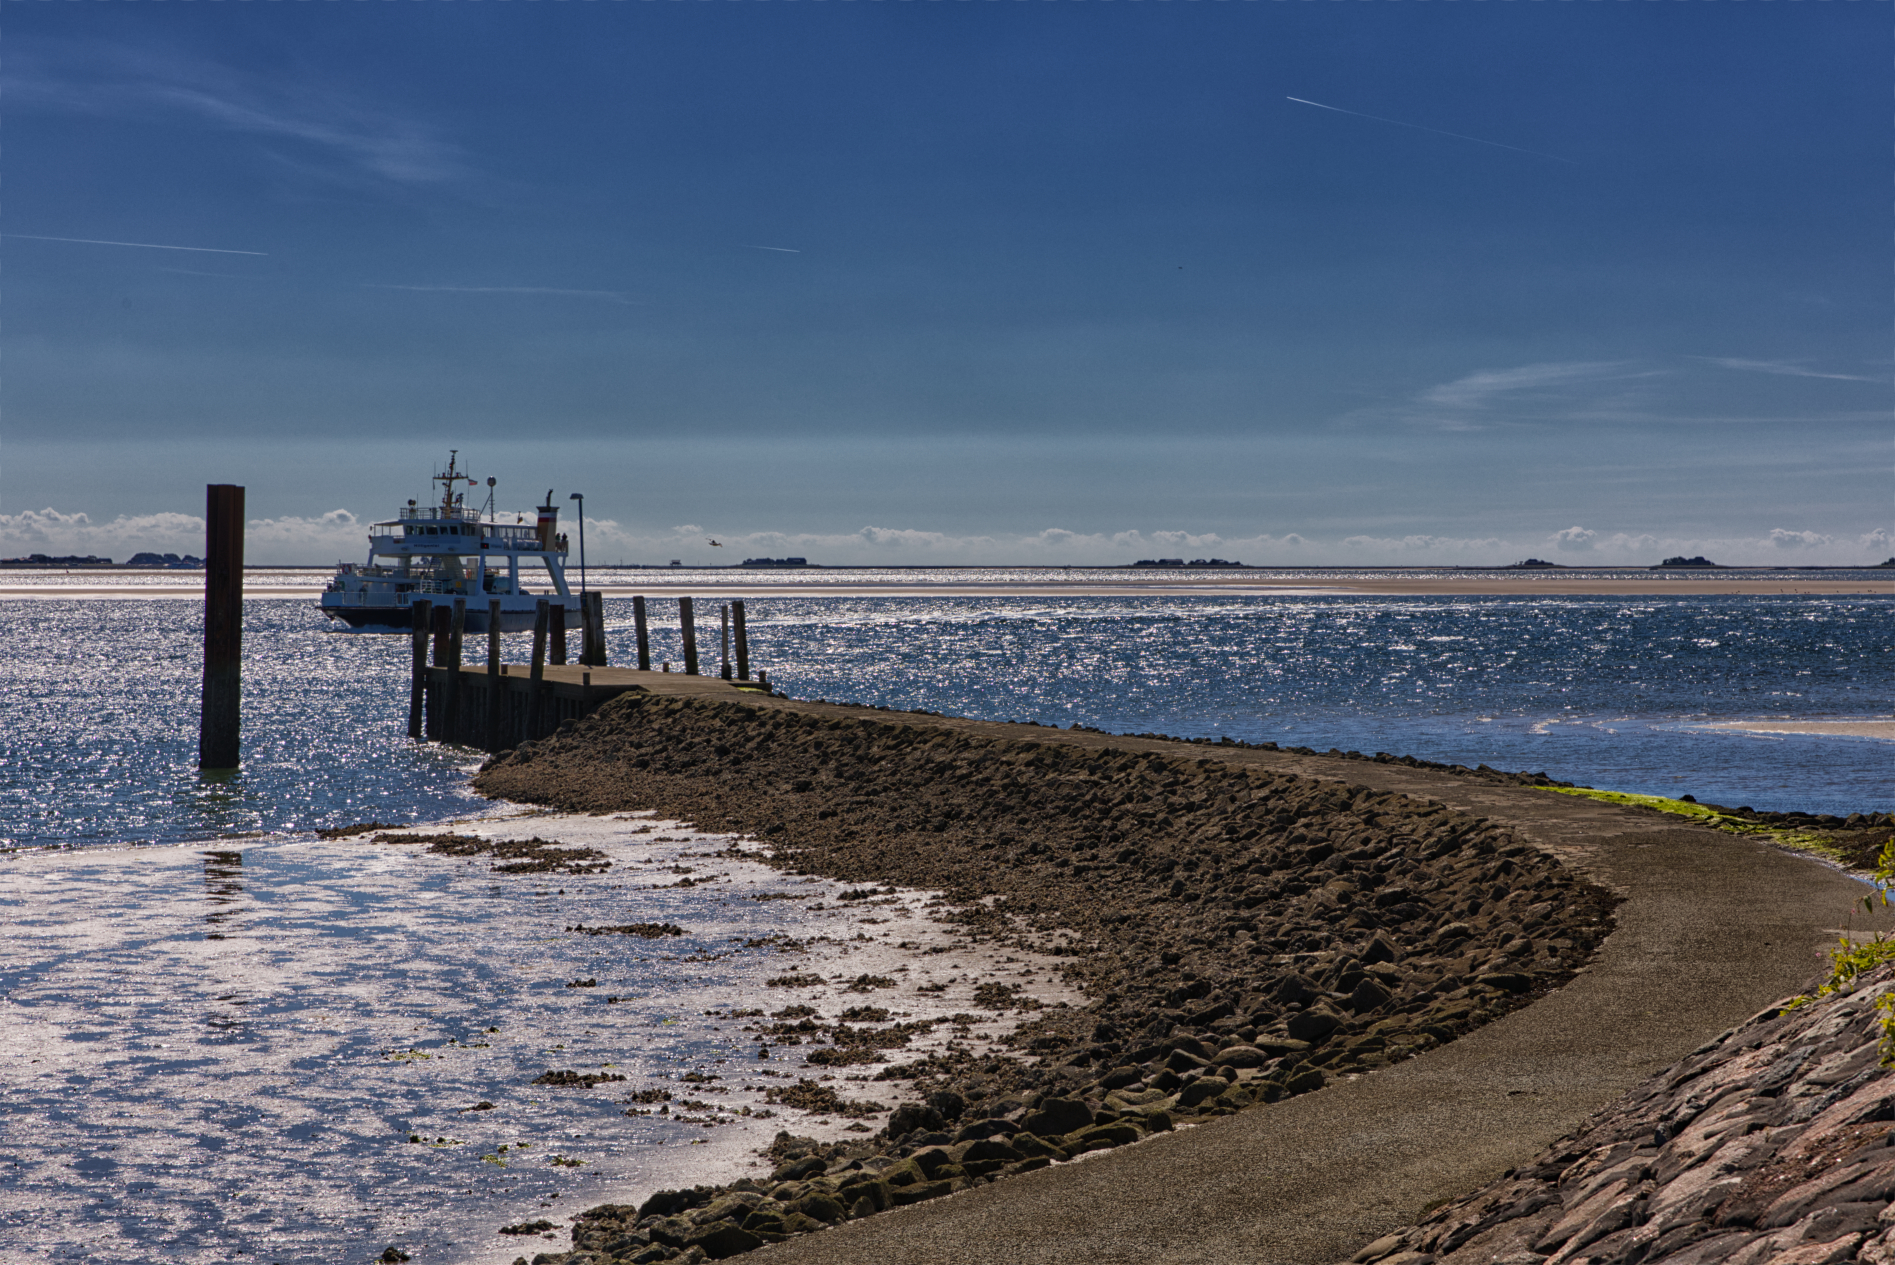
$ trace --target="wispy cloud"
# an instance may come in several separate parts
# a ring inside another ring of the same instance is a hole
[[[0,237],[27,240],[62,243],[83,244],[205,253],[212,253],[267,257],[267,252],[234,249],[134,242],[99,239],[90,239],[15,233],[4,233]]]
[[[521,295],[588,298],[629,305],[638,302],[627,293],[619,291],[537,286],[462,286],[440,285],[379,284],[364,283],[364,288],[430,293],[445,293],[495,295]]]
[[[1613,409],[1633,408],[1636,382],[1658,376],[1661,371],[1640,369],[1631,361],[1570,361],[1536,363],[1504,369],[1483,369],[1421,390],[1405,401],[1355,410],[1338,420],[1343,425],[1389,423],[1447,431],[1472,431],[1569,418],[1582,410],[1599,408],[1604,401]]]
[[[168,49],[93,42],[38,40],[14,45],[9,55],[5,88],[11,106],[148,120],[156,113],[191,118],[215,128],[265,141],[272,157],[309,175],[352,181],[368,178],[400,185],[434,185],[466,174],[462,153],[433,126],[336,84],[294,75],[264,75]]]
[[[1810,369],[1797,362],[1747,359],[1726,357],[1696,357],[1728,369],[1786,376],[1861,382],[1881,382],[1885,379],[1861,375],[1823,372]]]
[[[744,244],[739,244],[741,248],[784,253],[803,253],[799,249],[760,245]]]
[[[1573,160],[1533,150],[1445,130],[1346,109],[1291,96],[1286,96],[1286,100],[1297,103],[1392,125],[1426,132],[1569,164],[1576,165]]]

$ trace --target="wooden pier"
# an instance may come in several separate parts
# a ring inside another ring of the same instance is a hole
[[[691,598],[679,599],[685,654],[685,673],[650,672],[644,600],[633,599],[640,669],[608,668],[603,602],[596,592],[582,597],[580,664],[567,665],[563,607],[539,601],[529,664],[508,665],[501,658],[501,603],[489,600],[486,664],[463,665],[466,598],[438,605],[419,599],[412,606],[412,656],[408,737],[502,752],[556,732],[565,722],[579,720],[607,701],[629,691],[700,695],[767,695],[772,691],[763,670],[751,681],[743,603],[734,603],[738,678],[733,680],[730,660],[732,611],[724,609],[721,679],[699,676]]]
[[[756,682],[727,681],[712,677],[606,667],[546,666],[536,682],[526,664],[497,665],[505,670],[491,673],[485,664],[460,668],[430,667],[422,668],[422,733],[426,740],[500,751],[555,733],[563,722],[579,720],[609,700],[627,692],[737,698],[769,695],[769,686]]]

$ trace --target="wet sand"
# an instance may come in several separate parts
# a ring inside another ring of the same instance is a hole
[[[1877,739],[1895,741],[1895,720],[1854,720],[1850,721],[1753,721],[1708,723],[1694,727],[1703,729],[1737,731],[1766,734],[1795,734]]]

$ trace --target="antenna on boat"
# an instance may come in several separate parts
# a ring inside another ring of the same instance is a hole
[[[488,476],[487,481],[489,492],[487,507],[488,518],[490,522],[496,521],[495,502],[495,487],[498,480],[493,476]]]

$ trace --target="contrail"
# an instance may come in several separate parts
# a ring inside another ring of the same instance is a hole
[[[799,249],[784,248],[769,246],[745,244],[738,244],[743,248],[780,252],[781,253],[802,253]]]
[[[1350,115],[1482,144],[1549,159],[1578,166],[1574,160],[1466,135],[1345,109],[1286,95],[1287,100]]]
[[[35,235],[11,233],[0,235],[2,237],[43,241],[173,250],[203,253],[218,253],[268,257],[266,252],[145,243]]]

